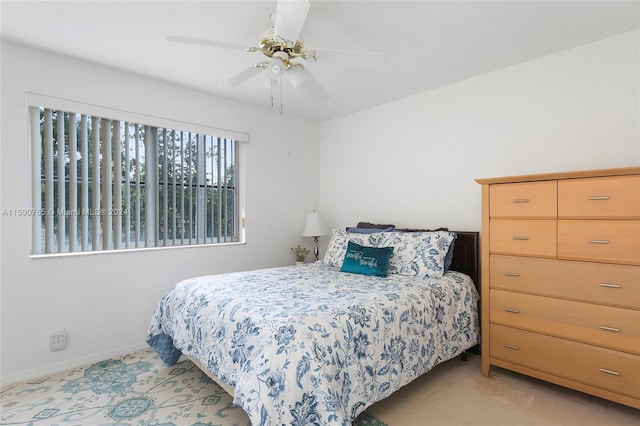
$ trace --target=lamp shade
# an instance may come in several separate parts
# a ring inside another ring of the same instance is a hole
[[[327,230],[322,221],[321,216],[316,212],[308,213],[307,216],[305,226],[302,233],[302,236],[309,237],[317,237],[329,234],[328,233]]]

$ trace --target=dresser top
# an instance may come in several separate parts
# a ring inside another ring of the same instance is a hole
[[[511,176],[488,178],[483,178],[475,179],[476,182],[483,185],[488,184],[535,181],[582,178],[593,177],[621,176],[626,175],[635,175],[640,174],[640,166],[635,167],[613,168],[607,169],[587,170],[549,173]]]

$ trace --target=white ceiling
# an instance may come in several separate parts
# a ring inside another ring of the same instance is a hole
[[[313,102],[285,82],[283,97],[284,113],[321,121],[367,108],[495,70],[605,38],[640,27],[640,2],[634,1],[311,1],[311,7],[302,31],[306,46],[348,50],[383,52],[389,61],[386,67],[373,72],[320,60],[306,67],[331,95],[324,102]],[[270,93],[259,75],[235,88],[219,88],[219,84],[264,58],[261,54],[210,47],[185,45],[166,41],[166,35],[188,36],[251,46],[257,45],[260,33],[271,26],[270,13],[276,10],[276,1],[1,1],[1,39],[56,52],[100,64],[186,86],[269,109]]]

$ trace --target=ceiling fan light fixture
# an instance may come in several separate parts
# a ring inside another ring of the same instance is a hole
[[[267,72],[268,76],[272,79],[281,79],[288,67],[288,55],[284,52],[277,52],[273,54],[273,58],[268,64],[267,68]]]
[[[273,58],[269,63],[267,70],[268,75],[272,79],[281,79],[285,71],[285,65],[283,60],[279,58]]]

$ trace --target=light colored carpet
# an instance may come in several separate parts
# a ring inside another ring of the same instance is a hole
[[[162,363],[153,350],[149,349],[114,359],[105,360],[86,367],[73,369],[53,375],[2,387],[0,391],[0,425],[55,426],[229,426],[250,425],[249,418],[241,408],[233,405],[231,396],[224,391],[190,361],[186,360],[168,368]],[[372,416],[364,413],[354,422],[354,426],[388,426]]]
[[[214,426],[249,425],[248,418],[242,409],[233,406],[231,397],[187,360],[169,368],[163,365],[152,350],[148,350],[35,380],[3,387],[0,394],[0,425],[66,426],[77,425],[123,426],[128,425],[163,426]],[[640,425],[640,411],[598,398],[501,369],[492,367],[490,379],[480,375],[480,356],[469,353],[469,362],[463,362],[456,358],[441,365],[384,400],[370,407],[356,422],[356,426],[388,426],[529,425],[551,426]]]
[[[495,425],[578,426],[589,426],[640,425],[640,410],[615,403],[492,366],[489,379],[481,375],[481,359],[479,355],[469,354],[468,363],[454,359],[438,366],[427,374],[401,389],[386,399],[370,407],[367,412],[391,426],[459,426],[463,425],[486,426]]]

